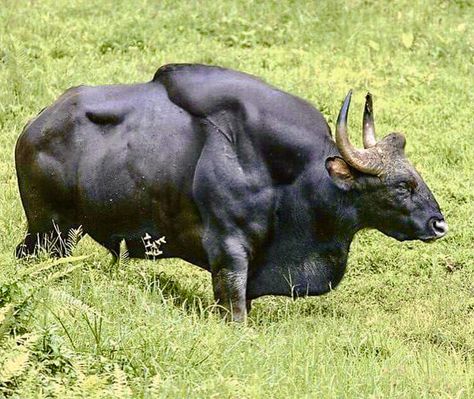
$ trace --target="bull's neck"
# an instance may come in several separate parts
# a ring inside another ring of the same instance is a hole
[[[330,250],[332,246],[339,248],[341,244],[349,245],[355,235],[362,227],[357,206],[357,199],[349,192],[345,192],[336,187],[328,176],[319,170],[319,176],[314,173],[308,173],[292,185],[284,187],[280,190],[276,206],[275,219],[275,231],[291,231],[295,234],[294,238],[308,240],[316,242]]]

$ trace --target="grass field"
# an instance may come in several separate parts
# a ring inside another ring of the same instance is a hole
[[[122,1],[57,0],[29,1],[0,0],[0,396],[20,398],[166,397],[173,398],[474,398],[474,115],[474,9],[472,0],[434,1],[405,0],[386,2],[366,0],[336,1]],[[80,242],[70,259],[55,261],[47,257],[19,263],[11,254],[27,228],[17,188],[13,157],[14,144],[25,123],[71,85],[148,81],[160,65],[171,62],[194,62],[216,64],[252,73],[287,91],[308,99],[321,110],[333,127],[341,101],[349,88],[356,89],[350,124],[353,140],[358,143],[364,93],[369,90],[374,94],[376,122],[379,135],[396,129],[407,134],[407,153],[439,200],[451,230],[446,238],[434,244],[400,243],[377,232],[358,233],[351,251],[346,277],[337,289],[327,296],[296,300],[269,297],[257,300],[247,325],[226,324],[212,312],[210,275],[178,260],[126,261],[111,267],[108,253],[88,238]]]

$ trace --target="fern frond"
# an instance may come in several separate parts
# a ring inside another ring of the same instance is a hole
[[[74,265],[76,266],[71,266],[63,270],[60,270],[49,275],[47,279],[46,278],[46,283],[49,283],[55,280],[66,276],[71,273],[75,270],[81,266],[82,265]]]
[[[153,397],[158,397],[160,396],[161,378],[160,374],[157,373],[151,380],[148,391],[149,391],[150,395],[150,397],[155,398]]]
[[[122,263],[126,264],[129,260],[129,254],[128,249],[127,249],[125,240],[122,240],[120,244],[119,259],[119,264],[123,264]]]
[[[0,382],[6,383],[12,380],[12,379],[21,375],[27,367],[29,359],[29,352],[26,347],[22,347],[21,349],[14,352],[4,363],[0,369]]]
[[[68,310],[77,310],[90,316],[94,316],[104,318],[101,312],[85,303],[76,297],[62,290],[57,289],[53,288],[49,288],[50,297],[55,301],[52,302],[58,302],[65,305],[61,307]]]
[[[0,309],[0,342],[4,334],[6,334],[9,329],[10,326],[13,319],[13,314],[14,308],[13,304],[10,303]]]
[[[66,250],[68,254],[72,254],[73,250],[74,250],[81,239],[83,235],[83,233],[82,226],[77,227],[79,228],[69,230],[67,239],[65,243]]]
[[[40,337],[38,334],[34,333],[26,333],[16,338],[18,339],[16,339],[18,346],[19,344],[21,348],[31,349]]]
[[[35,265],[32,267],[27,268],[20,273],[15,281],[19,281],[26,277],[30,278],[38,275],[57,266],[64,264],[80,262],[90,257],[92,255],[81,255],[83,256],[68,257],[57,259],[53,261],[49,260]]]
[[[114,382],[112,387],[113,391],[113,397],[118,398],[129,398],[132,396],[132,392],[128,384],[127,379],[126,373],[116,364],[114,366],[113,376]]]

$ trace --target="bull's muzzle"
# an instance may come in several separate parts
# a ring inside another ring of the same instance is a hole
[[[432,218],[429,223],[430,227],[432,230],[436,239],[440,238],[446,235],[448,231],[448,226],[445,220],[443,219],[436,218]]]

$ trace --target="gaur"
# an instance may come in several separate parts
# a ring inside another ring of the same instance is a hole
[[[252,299],[265,295],[303,296],[324,294],[337,286],[344,274],[351,242],[357,231],[366,228],[376,229],[398,240],[434,240],[446,235],[447,225],[434,196],[404,154],[405,138],[401,133],[391,133],[377,142],[375,135],[371,95],[367,94],[363,119],[363,149],[354,148],[348,137],[347,121],[351,92],[345,99],[338,117],[334,140],[329,127],[321,113],[306,101],[277,89],[250,75],[214,66],[175,64],[162,66],[149,83],[92,87],[82,86],[69,89],[28,124],[17,141],[15,156],[20,193],[28,224],[28,235],[15,251],[18,257],[34,254],[45,239],[56,235],[67,236],[69,230],[78,227],[117,257],[124,239],[131,258],[147,258],[144,237],[153,241],[165,235],[167,241],[158,258],[179,257],[211,272],[215,299],[237,320],[244,320]],[[68,255],[68,249],[53,240],[53,255]]]

